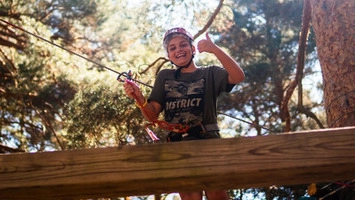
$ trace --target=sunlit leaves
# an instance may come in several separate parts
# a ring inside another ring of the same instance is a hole
[[[235,3],[230,5],[234,18],[234,25],[224,30],[222,30],[218,44],[229,49],[232,56],[236,58],[240,63],[246,74],[246,79],[232,95],[230,99],[221,101],[220,108],[226,111],[233,110],[240,116],[260,125],[266,125],[275,132],[282,132],[282,122],[284,119],[280,111],[280,107],[282,103],[284,92],[290,82],[294,77],[297,61],[298,45],[299,33],[301,26],[302,5],[303,1],[254,1],[234,0]],[[299,127],[304,127],[303,122],[297,119],[297,109],[293,109],[291,115],[295,117],[294,126],[295,131]],[[254,129],[260,134],[265,134],[265,130],[259,129],[255,126],[248,126],[245,131],[249,132]],[[318,105],[310,102],[310,106],[320,106]],[[308,60],[316,58],[312,54]],[[294,102],[290,102],[295,106]]]

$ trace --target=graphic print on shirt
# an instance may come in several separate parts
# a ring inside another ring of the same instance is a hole
[[[165,111],[165,121],[172,123],[186,124],[191,125],[202,121],[203,107],[203,96],[205,92],[205,79],[201,79],[193,82],[188,82],[173,80],[165,80],[165,96],[166,100]]]

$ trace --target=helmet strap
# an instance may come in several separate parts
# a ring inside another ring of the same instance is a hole
[[[178,67],[178,69],[176,70],[174,75],[176,79],[179,77],[180,77],[181,70],[184,68],[188,68],[191,63],[192,63],[194,56],[195,55],[192,55],[190,61],[186,64],[188,65],[180,66],[177,65],[171,61],[171,63]]]

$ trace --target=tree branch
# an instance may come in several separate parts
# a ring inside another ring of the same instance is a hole
[[[154,61],[152,62],[154,63],[149,64],[147,68],[140,72],[139,74],[145,74],[148,70],[156,65],[158,65],[157,67],[156,74],[160,71],[161,67],[166,63],[170,61],[170,60],[164,57],[160,57],[158,58]],[[161,62],[158,64],[157,64],[160,60]]]
[[[286,123],[284,132],[288,132],[291,131],[291,122],[290,115],[288,107],[288,104],[295,89],[298,85],[298,103],[297,108],[300,113],[303,113],[315,120],[320,128],[325,128],[315,114],[308,109],[303,106],[303,100],[302,96],[303,96],[302,82],[303,74],[305,59],[306,45],[309,33],[311,17],[311,13],[310,0],[304,0],[303,16],[302,21],[303,21],[300,35],[298,56],[296,74],[295,78],[290,84],[287,90],[281,106],[281,112],[283,112],[285,116],[285,123]]]
[[[0,145],[0,153],[11,153],[22,152],[26,152],[20,149],[16,149],[8,147],[9,146]]]
[[[195,33],[194,38],[196,38],[203,34],[211,25],[216,17],[220,11],[223,5],[224,0],[220,0],[219,3],[219,4],[210,18],[203,28],[196,34]]]

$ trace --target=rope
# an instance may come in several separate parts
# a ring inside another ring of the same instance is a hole
[[[186,125],[178,124],[171,124],[167,122],[162,120],[158,120],[153,117],[156,114],[150,110],[146,108],[146,102],[143,103],[139,102],[139,99],[133,92],[132,95],[135,100],[138,104],[142,112],[147,118],[150,123],[149,123],[145,125],[145,129],[153,141],[155,141],[159,140],[159,138],[155,136],[154,132],[149,129],[149,126],[158,126],[163,129],[165,130],[172,131],[178,133],[185,133],[190,127]],[[130,80],[130,72],[128,72],[126,78],[127,76],[126,82],[130,84],[135,84],[134,82]],[[124,80],[121,80],[118,76],[118,80],[122,82]]]
[[[252,126],[261,128],[266,130],[270,132],[271,134],[272,132],[272,131],[264,126],[263,126],[249,122],[245,120],[229,115],[225,113],[219,112],[216,113],[222,115],[229,117],[233,119],[238,120],[242,122],[246,123]]]
[[[348,182],[344,184],[342,184],[342,186],[331,192],[320,198],[318,199],[321,200],[325,199],[325,198],[330,196],[343,189],[346,187],[351,187],[352,185],[355,181],[355,179],[353,180]],[[338,182],[337,184],[339,184]]]

